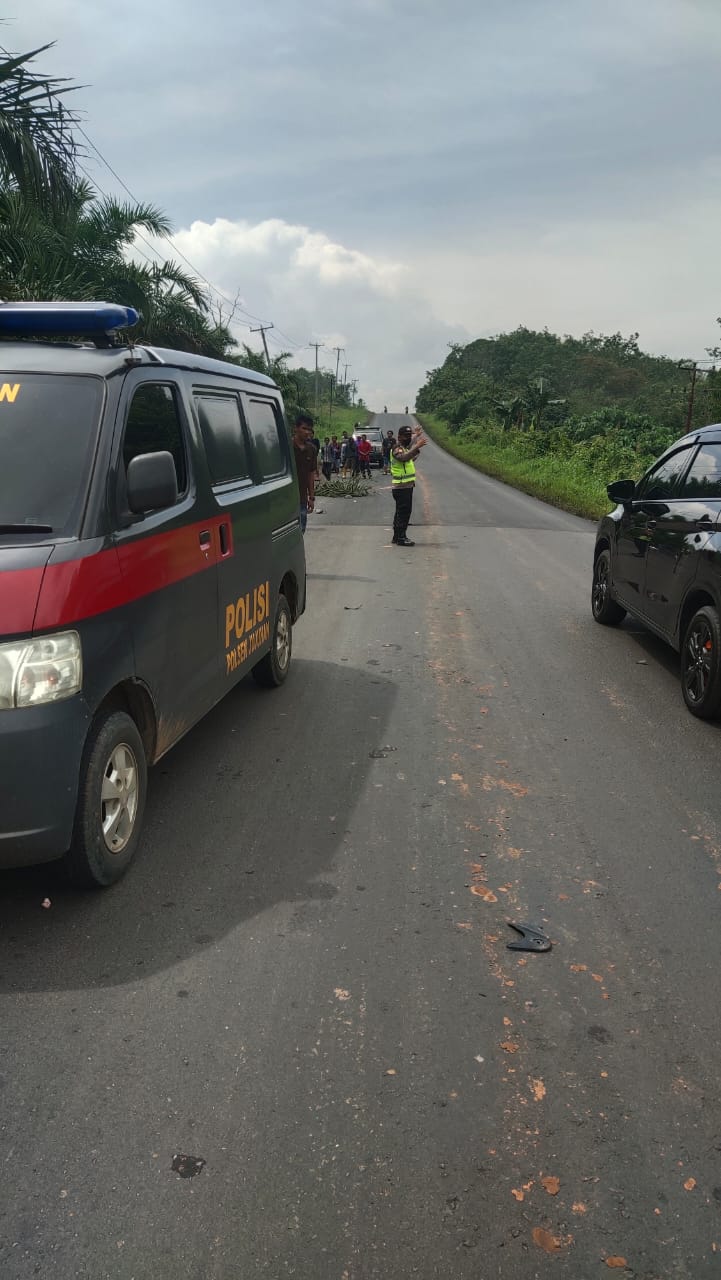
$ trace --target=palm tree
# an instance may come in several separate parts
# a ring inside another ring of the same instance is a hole
[[[33,60],[53,45],[49,44],[17,56],[0,49],[0,183],[4,187],[12,186],[36,196],[63,191],[74,178],[77,149],[73,128],[79,118],[69,110],[61,99],[76,87],[66,80],[40,74],[29,68]]]

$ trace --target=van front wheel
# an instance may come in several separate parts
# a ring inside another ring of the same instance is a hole
[[[260,686],[268,688],[279,687],[286,680],[290,667],[292,652],[292,621],[290,609],[285,596],[281,593],[278,598],[271,637],[271,646],[269,651],[252,669],[252,675]]]
[[[85,887],[106,887],[118,880],[124,873],[135,855],[139,841],[147,789],[147,764],[143,743],[135,723],[125,712],[117,710],[99,714],[91,727],[83,756],[72,845],[64,860],[66,872],[73,883]]]

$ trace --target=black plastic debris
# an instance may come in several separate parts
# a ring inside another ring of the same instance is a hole
[[[172,1170],[184,1179],[195,1177],[201,1172],[206,1163],[205,1159],[194,1157],[181,1153],[174,1155],[172,1163]]]
[[[374,759],[380,759],[387,758],[388,754],[397,751],[396,747],[388,745],[384,745],[376,749],[371,750],[369,753],[369,758]]]
[[[344,610],[349,611],[356,611],[358,610],[363,606],[360,604],[356,606],[344,606]]]
[[[508,920],[509,927],[519,934],[520,938],[511,942],[507,943],[507,948],[516,951],[545,952],[551,950],[552,944],[550,940],[537,926],[527,923],[515,923]]]

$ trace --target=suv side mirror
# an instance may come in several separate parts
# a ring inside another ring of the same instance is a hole
[[[632,501],[635,495],[636,485],[633,480],[623,479],[607,485],[607,493],[610,500],[616,504],[626,505]]]
[[[166,450],[138,455],[130,461],[127,471],[127,500],[130,511],[136,514],[141,514],[151,511],[164,509],[174,505],[178,497],[177,479],[175,463],[171,453]]]

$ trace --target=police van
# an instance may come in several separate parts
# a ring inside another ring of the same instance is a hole
[[[0,868],[61,859],[77,884],[107,886],[125,872],[139,845],[148,770],[249,671],[262,686],[280,686],[290,670],[293,626],[305,609],[306,577],[297,480],[280,391],[270,378],[236,364],[120,341],[119,333],[139,319],[133,309],[105,304],[5,304],[0,304]]]

